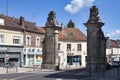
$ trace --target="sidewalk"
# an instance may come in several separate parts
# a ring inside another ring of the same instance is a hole
[[[32,72],[33,70],[33,68],[20,67],[16,68],[17,67],[13,68],[7,68],[9,69],[1,67],[0,68],[0,74],[4,74],[15,73],[19,73],[28,72]]]

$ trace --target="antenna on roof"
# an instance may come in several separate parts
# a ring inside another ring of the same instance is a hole
[[[32,19],[34,23],[34,19],[38,16],[37,15],[36,13],[32,13]]]
[[[6,16],[8,16],[8,0],[6,0]]]

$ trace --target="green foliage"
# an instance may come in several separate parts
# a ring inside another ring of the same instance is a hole
[[[75,26],[74,22],[70,19],[67,25],[67,28],[74,28]]]

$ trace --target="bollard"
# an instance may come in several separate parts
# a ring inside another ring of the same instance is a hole
[[[42,72],[42,66],[40,64],[40,69]]]
[[[16,74],[18,71],[18,66],[16,66]]]
[[[6,67],[6,72],[8,75],[8,64]]]
[[[33,65],[33,71],[35,71],[35,65]]]

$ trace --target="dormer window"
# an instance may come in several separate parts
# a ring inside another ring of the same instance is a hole
[[[0,18],[0,25],[4,25],[4,19],[2,18]]]

